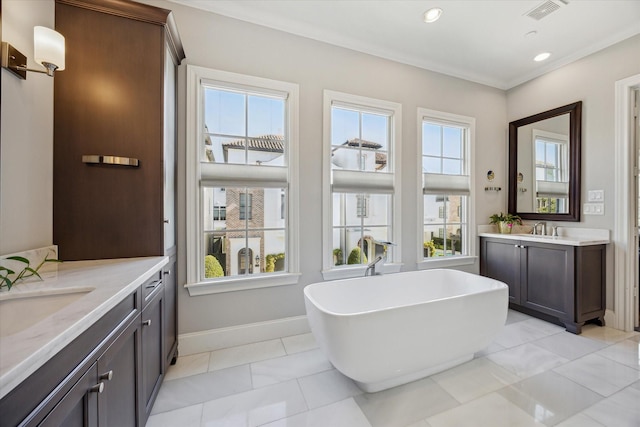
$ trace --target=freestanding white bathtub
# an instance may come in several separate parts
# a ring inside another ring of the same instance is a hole
[[[436,269],[332,281],[307,285],[304,290],[306,311],[312,332],[322,349],[336,369],[352,379],[366,392],[375,392],[419,379],[471,360],[476,352],[485,348],[505,324],[508,306],[508,288],[504,283],[485,277],[454,270]]]

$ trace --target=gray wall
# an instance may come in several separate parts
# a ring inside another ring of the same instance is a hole
[[[573,227],[604,228],[613,231],[614,225],[614,179],[615,171],[614,162],[615,154],[614,139],[615,135],[614,120],[615,82],[640,73],[640,36],[636,36],[559,69],[507,91],[507,100],[508,122],[557,107],[581,100],[583,101],[582,140],[582,192],[581,197],[582,203],[587,201],[588,190],[604,190],[605,198],[605,214],[601,216],[581,216],[581,223],[556,223]],[[613,243],[607,250],[607,307],[613,309]]]

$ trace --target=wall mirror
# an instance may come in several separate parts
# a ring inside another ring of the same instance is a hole
[[[517,120],[509,123],[509,171],[508,212],[518,214],[522,219],[561,221],[580,221],[581,112],[582,101],[574,103]]]

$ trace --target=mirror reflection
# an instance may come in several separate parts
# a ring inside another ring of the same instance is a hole
[[[579,221],[580,201],[581,101],[544,112],[509,123],[509,198],[508,202],[509,212],[520,216],[524,219],[540,220],[545,219],[557,221]]]
[[[569,113],[563,115],[529,124],[518,128],[518,151],[517,208],[518,212],[553,213],[568,213],[569,181]]]

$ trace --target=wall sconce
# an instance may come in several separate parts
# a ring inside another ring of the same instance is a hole
[[[52,77],[55,71],[61,71],[65,69],[65,39],[61,34],[51,29],[37,25],[34,29],[34,58],[37,63],[45,67],[46,70],[27,69],[27,57],[20,52],[7,42],[1,42],[1,67],[10,71],[20,79],[26,79],[26,71],[41,73],[45,73]]]
[[[255,257],[255,267],[260,267],[260,257],[261,256],[257,255]]]

